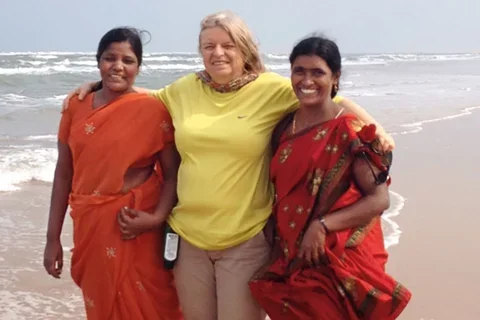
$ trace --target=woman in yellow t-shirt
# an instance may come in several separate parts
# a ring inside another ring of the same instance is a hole
[[[298,107],[298,100],[293,92],[289,79],[274,73],[266,72],[257,47],[247,26],[239,17],[227,10],[206,17],[201,23],[199,49],[206,70],[182,77],[163,89],[153,91],[137,88],[138,92],[147,92],[161,100],[170,112],[175,130],[175,142],[182,159],[178,175],[178,202],[167,222],[181,237],[179,254],[174,270],[176,285],[185,319],[260,320],[265,318],[265,314],[254,300],[249,290],[248,282],[255,272],[266,263],[270,256],[270,248],[262,231],[271,212],[273,194],[269,180],[270,141],[273,129],[285,115]],[[366,123],[374,123],[379,126],[369,114],[353,102],[339,97],[334,100]],[[78,92],[80,100],[88,92],[92,91],[95,83],[88,83],[69,95],[65,101]],[[393,139],[382,130],[377,133],[384,140],[384,149],[393,149]]]

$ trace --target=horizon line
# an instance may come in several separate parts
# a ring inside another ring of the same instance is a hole
[[[342,55],[365,55],[388,54],[424,54],[428,55],[435,54],[480,54],[480,50],[476,51],[461,51],[439,52],[417,51],[419,52],[409,51],[400,51],[370,52],[343,52]],[[0,51],[0,55],[9,55],[32,54],[54,54],[52,53],[61,54],[96,54],[96,51],[65,51],[51,50],[49,51],[39,50],[37,51]],[[144,54],[178,54],[199,55],[199,53],[194,51],[144,51]],[[272,51],[265,51],[260,54],[277,54],[288,55],[288,52]]]

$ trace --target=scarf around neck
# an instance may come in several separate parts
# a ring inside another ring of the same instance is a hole
[[[207,70],[203,70],[196,73],[197,77],[207,85],[217,92],[223,93],[232,92],[241,89],[242,87],[258,78],[258,74],[253,72],[249,72],[245,73],[239,77],[232,80],[225,84],[219,84],[213,81],[210,75],[205,71]]]

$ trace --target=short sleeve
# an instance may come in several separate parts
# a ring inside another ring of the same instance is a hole
[[[62,114],[59,125],[58,134],[57,136],[59,141],[65,144],[68,144],[68,140],[69,140],[72,117],[68,109],[67,108]]]
[[[165,102],[165,88],[161,88],[161,89],[149,91],[149,95],[163,102]]]
[[[283,111],[284,115],[290,113],[298,109],[299,105],[299,102],[293,90],[290,79],[279,75],[275,75],[275,97],[275,98],[279,100],[274,102],[282,106]]]
[[[162,88],[157,90],[150,91],[150,96],[162,101],[168,111],[172,114],[174,114],[174,109],[180,102],[182,95],[186,94],[188,95],[197,78],[195,74],[191,73],[178,79]]]
[[[337,104],[341,102],[343,99],[344,101],[344,97],[342,96],[337,95],[333,98],[333,102],[337,103]]]

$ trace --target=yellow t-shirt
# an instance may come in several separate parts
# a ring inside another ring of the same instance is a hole
[[[175,142],[182,159],[178,175],[178,195],[179,201],[169,218],[169,224],[182,238],[197,247],[206,250],[222,250],[239,244],[251,238],[261,231],[271,213],[273,196],[269,179],[270,141],[272,132],[276,125],[286,114],[297,108],[298,101],[291,87],[290,80],[275,73],[263,73],[254,81],[235,92],[223,93],[216,92],[192,74],[183,77],[164,88],[151,94],[164,102],[171,115],[175,129]]]

